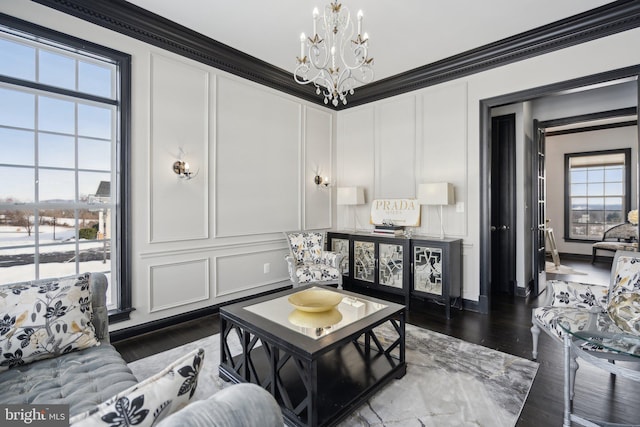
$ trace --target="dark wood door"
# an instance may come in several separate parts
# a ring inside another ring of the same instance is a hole
[[[516,153],[515,114],[509,114],[492,118],[491,163],[491,287],[492,293],[501,293],[514,294],[516,281],[516,236],[515,232],[516,222],[516,182],[515,157]]]

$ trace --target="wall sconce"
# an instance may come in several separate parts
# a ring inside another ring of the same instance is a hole
[[[323,186],[326,187],[330,186],[330,182],[329,177],[321,177],[320,175],[316,175],[314,178],[314,183],[319,186]]]
[[[188,180],[193,178],[195,176],[193,172],[191,172],[189,166],[188,162],[182,161],[183,160],[178,160],[174,162],[173,167],[173,171],[177,174],[179,178],[186,179]]]

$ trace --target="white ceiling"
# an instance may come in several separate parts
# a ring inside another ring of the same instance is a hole
[[[343,7],[348,7],[354,19],[359,8],[364,12],[363,31],[370,35],[370,56],[374,57],[375,80],[392,76],[510,36],[515,35],[612,2],[610,0],[377,0],[342,0]],[[293,72],[299,50],[299,37],[301,32],[312,33],[312,9],[317,6],[321,11],[329,0],[128,0],[128,1],[289,72]]]

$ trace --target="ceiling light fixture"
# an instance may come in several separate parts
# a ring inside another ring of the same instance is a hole
[[[313,35],[307,38],[303,32],[300,37],[300,55],[297,59],[298,64],[294,72],[294,80],[300,84],[306,84],[313,83],[316,88],[316,94],[323,94],[325,104],[331,103],[336,107],[341,101],[345,106],[347,102],[346,95],[354,93],[354,84],[359,83],[365,84],[373,81],[372,58],[368,57],[369,42],[367,33],[362,33],[363,12],[359,10],[357,16],[357,30],[352,22],[348,8],[344,7],[336,0],[325,7],[324,15],[320,16],[318,9],[314,7],[313,14]],[[308,77],[310,70],[314,76]]]

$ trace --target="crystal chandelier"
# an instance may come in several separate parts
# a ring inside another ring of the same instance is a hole
[[[365,84],[373,81],[372,58],[368,58],[368,35],[362,32],[363,12],[359,11],[357,15],[357,34],[348,9],[336,0],[325,7],[324,15],[320,16],[318,9],[314,7],[313,14],[313,35],[307,38],[303,32],[300,37],[300,56],[296,58],[298,64],[294,72],[294,80],[300,84],[306,84],[313,83],[316,88],[316,94],[323,94],[325,104],[332,103],[335,107],[340,102],[347,104],[346,95],[354,93],[354,84],[359,83]]]

